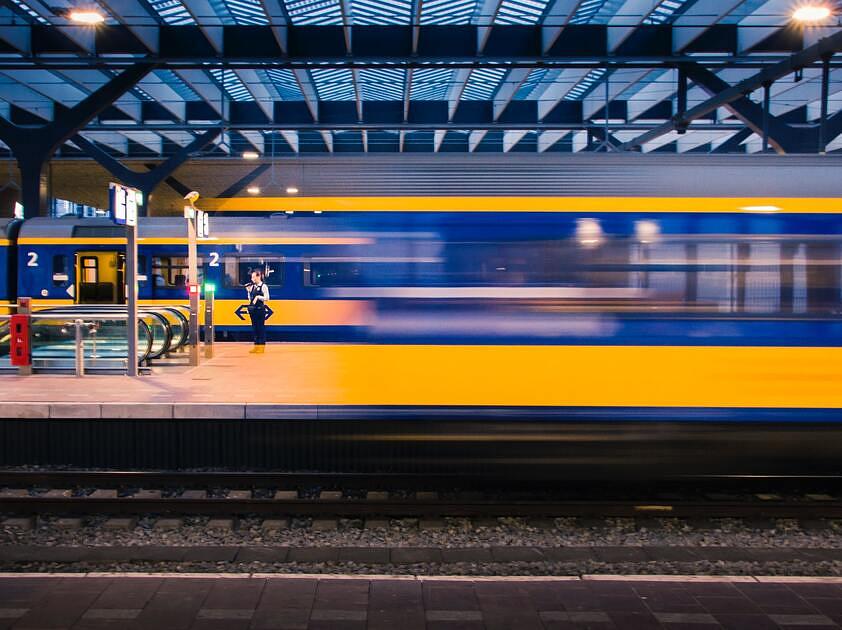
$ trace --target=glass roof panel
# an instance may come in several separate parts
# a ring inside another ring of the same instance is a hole
[[[411,100],[445,100],[451,85],[453,70],[446,68],[420,68],[414,70],[412,74],[411,93]]]
[[[592,70],[583,78],[565,95],[564,100],[580,100],[592,92],[598,83],[607,73],[606,68],[596,68]]]
[[[548,0],[502,0],[494,20],[494,24],[525,24],[523,25],[535,24],[539,22],[545,10]]]
[[[266,80],[272,83],[282,100],[303,100],[303,95],[293,72],[287,69],[273,69],[264,70]]]
[[[502,68],[477,68],[472,71],[467,81],[467,83],[461,97],[462,100],[486,100],[490,99],[496,90],[500,82],[506,74],[506,70]]]
[[[219,17],[225,24],[246,25],[267,25],[269,22],[261,3],[260,0],[211,0],[211,5],[214,9]]]
[[[351,70],[345,69],[317,69],[309,71],[315,84],[318,96],[320,100],[356,100],[353,78]]]
[[[624,3],[624,0],[584,0],[570,19],[570,24],[606,24],[610,18],[615,16]]]
[[[692,1],[684,0],[662,0],[642,22],[644,24],[668,24],[675,20]]]
[[[153,73],[178,94],[184,101],[197,101],[202,100],[198,94],[171,70],[157,70]]]
[[[216,68],[208,70],[214,79],[220,84],[231,99],[235,101],[242,102],[255,101],[253,96],[233,70],[226,70]]]
[[[354,25],[379,25],[410,24],[412,5],[411,0],[351,0],[351,12]]]
[[[420,23],[425,24],[465,25],[470,24],[477,6],[477,0],[428,0],[422,4]]]
[[[192,15],[180,0],[145,0],[153,10],[166,24],[175,26],[194,25],[197,23]]]
[[[287,12],[293,24],[306,25],[341,25],[343,21],[341,8],[339,0],[284,0]]]
[[[34,20],[43,25],[49,25],[49,22],[25,3],[20,0],[12,0],[13,4],[21,11]]]
[[[538,68],[532,70],[525,80],[517,90],[513,98],[515,100],[525,100],[530,96],[537,86],[546,80],[551,80],[550,77],[558,75],[559,70],[554,70],[548,75],[551,71],[547,68]]]
[[[363,100],[403,100],[404,94],[405,70],[396,68],[379,68],[377,69],[363,69],[359,71],[358,78]]]

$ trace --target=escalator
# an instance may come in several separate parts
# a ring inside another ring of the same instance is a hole
[[[40,372],[63,372],[74,369],[76,348],[76,320],[82,320],[84,362],[86,371],[125,372],[128,348],[126,331],[127,311],[124,305],[102,305],[81,304],[70,306],[53,307],[36,311],[32,316],[31,330],[33,370]],[[189,316],[185,306],[139,306],[137,360],[140,365],[146,366],[183,348],[189,340]],[[0,369],[10,369],[9,319],[0,319]]]

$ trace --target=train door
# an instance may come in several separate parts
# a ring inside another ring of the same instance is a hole
[[[123,253],[112,251],[83,251],[76,254],[76,303],[112,304],[124,302],[124,273],[125,257]]]

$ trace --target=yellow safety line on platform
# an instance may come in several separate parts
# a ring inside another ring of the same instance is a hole
[[[420,197],[261,197],[212,198],[202,201],[203,209],[221,211],[336,211],[359,212],[365,211],[426,212],[601,212],[669,213],[678,212],[705,213],[751,213],[755,212],[812,213],[842,213],[842,198],[742,198],[656,197],[546,197],[500,196],[490,197],[442,196],[424,196]]]

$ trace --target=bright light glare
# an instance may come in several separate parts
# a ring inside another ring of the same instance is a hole
[[[289,194],[296,194],[300,191],[297,187],[293,186],[290,186],[286,188],[286,193]]]
[[[251,151],[246,151],[242,153],[242,157],[245,159],[250,160],[254,160],[259,158],[259,154],[257,152]]]
[[[105,18],[101,13],[93,10],[74,10],[69,13],[70,20],[83,24],[94,25],[104,22]]]
[[[254,195],[259,194],[261,190],[259,187],[255,186],[251,186],[247,188],[247,192]]]
[[[755,212],[766,213],[777,212],[781,210],[781,208],[777,206],[771,205],[758,205],[754,206],[743,206],[738,209],[749,212]]]
[[[831,16],[831,11],[829,7],[820,5],[806,5],[800,7],[793,12],[792,16],[794,20],[801,22],[819,22],[826,19]]]

